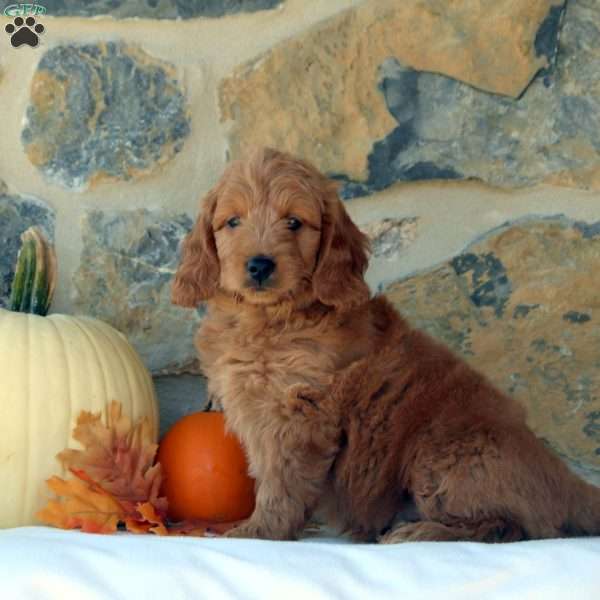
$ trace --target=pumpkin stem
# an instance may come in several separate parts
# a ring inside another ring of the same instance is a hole
[[[9,304],[9,309],[13,311],[41,315],[47,315],[54,293],[56,282],[57,267],[55,251],[52,246],[38,228],[32,226],[21,235],[22,244],[17,259]]]

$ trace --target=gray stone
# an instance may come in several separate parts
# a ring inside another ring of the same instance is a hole
[[[138,351],[148,368],[155,373],[171,373],[196,367],[196,354],[193,344],[193,336],[203,312],[184,309],[171,304],[171,282],[178,264],[180,242],[192,226],[192,220],[186,215],[141,209],[128,211],[88,211],[84,217],[82,231],[83,247],[80,265],[74,276],[74,306],[77,311],[99,318],[111,324],[124,333]]]
[[[28,228],[32,226],[39,226],[51,242],[53,240],[55,219],[54,211],[41,201],[33,198],[9,194],[4,184],[0,180],[0,246],[3,250],[0,254],[0,307],[6,307],[10,294],[11,286],[14,275],[14,268],[18,252],[21,245],[20,235]]]
[[[588,224],[584,222],[576,222],[574,226],[582,233],[585,238],[591,238],[600,235],[600,221]]]
[[[186,415],[211,409],[207,393],[207,383],[204,377],[197,375],[179,375],[177,376],[163,376],[154,378],[154,383],[159,405],[160,421],[160,439],[169,430],[171,426]]]
[[[280,4],[285,0],[82,0],[45,0],[43,4],[49,16],[94,16],[109,15],[116,18],[138,17],[142,18],[171,19],[181,18],[186,19],[197,17],[216,17],[243,12],[254,12],[259,10],[272,9]],[[0,10],[15,2],[9,1],[0,2]]]
[[[369,237],[373,257],[378,258],[383,257],[389,259],[393,259],[398,257],[402,250],[409,246],[416,238],[418,218],[403,218],[399,219],[385,218],[384,220],[368,223],[360,228]]]
[[[120,43],[109,42],[80,46],[58,46],[47,51],[40,61],[32,82],[30,103],[26,112],[26,124],[22,133],[22,141],[29,159],[50,178],[68,187],[77,188],[104,180],[127,180],[143,176],[170,159],[181,150],[190,129],[190,118],[187,110],[184,91],[177,79],[174,67],[151,57],[138,48]]]
[[[573,0],[568,3],[557,52],[552,51],[548,36],[558,31],[560,15],[556,7],[545,22],[538,46],[552,59],[550,67],[542,71],[520,98],[515,99],[487,93],[443,75],[412,70],[391,57],[381,65],[380,89],[398,125],[387,137],[375,144],[369,158],[369,174],[366,182],[353,181],[342,174],[336,176],[345,182],[341,194],[346,198],[364,195],[387,187],[395,182],[430,179],[479,179],[496,186],[511,188],[533,185],[543,181],[596,189],[600,188],[600,5],[596,0]]]

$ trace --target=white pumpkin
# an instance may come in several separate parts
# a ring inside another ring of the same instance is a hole
[[[52,475],[65,476],[56,455],[67,447],[81,447],[70,437],[77,417],[82,410],[105,413],[108,403],[116,399],[133,420],[147,415],[152,425],[154,442],[158,436],[158,410],[152,379],[137,354],[123,335],[108,325],[96,319],[55,314],[46,317],[0,309],[0,527],[13,527],[38,523],[34,516],[50,497],[44,481]],[[53,284],[45,283],[51,290]]]

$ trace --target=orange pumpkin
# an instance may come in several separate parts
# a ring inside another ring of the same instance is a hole
[[[203,520],[217,523],[235,521],[249,517],[255,507],[254,481],[248,474],[248,467],[244,451],[237,437],[226,432],[222,413],[200,412],[186,416],[172,426],[161,441],[157,457],[163,472],[163,492],[169,503],[169,517],[174,520]]]

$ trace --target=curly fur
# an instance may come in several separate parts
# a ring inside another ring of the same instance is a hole
[[[208,310],[196,338],[201,364],[209,383],[209,393],[222,404],[229,427],[238,435],[247,451],[251,475],[256,479],[256,509],[249,519],[227,533],[231,536],[295,539],[314,513],[362,541],[455,540],[505,541],[600,533],[600,491],[576,477],[527,427],[523,408],[437,342],[410,327],[383,297],[371,298],[363,277],[367,264],[367,240],[349,218],[333,184],[309,164],[268,148],[228,167],[217,186],[207,194],[195,227],[184,243],[182,261],[173,285],[173,302],[190,307],[207,300]],[[256,287],[244,268],[249,258],[259,255],[272,257],[277,268],[266,286]],[[288,226],[291,215],[303,223],[296,231]],[[237,227],[228,226],[232,216],[240,219]]]

